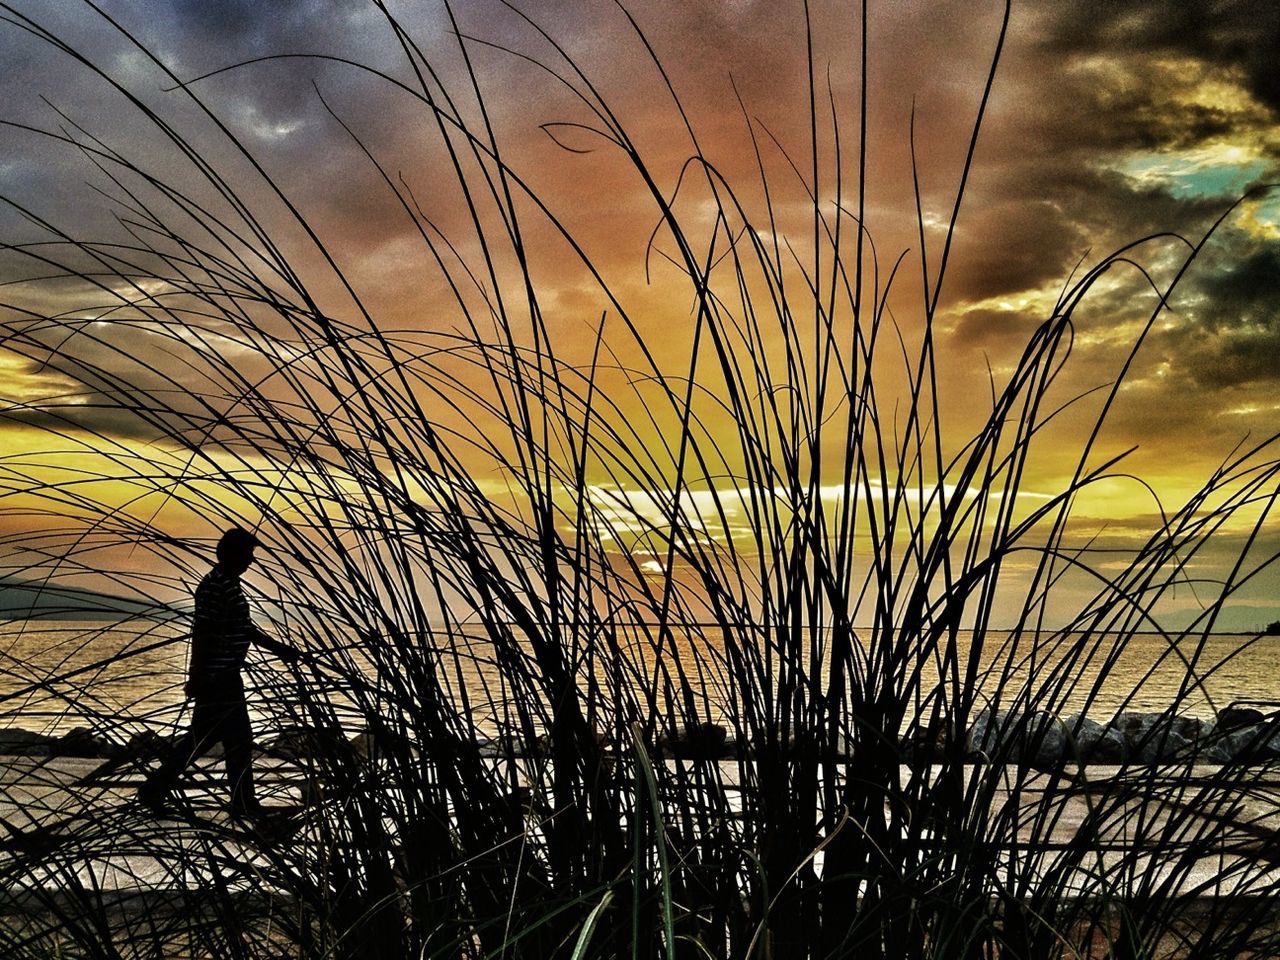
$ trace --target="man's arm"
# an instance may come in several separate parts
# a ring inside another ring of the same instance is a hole
[[[252,632],[252,638],[254,645],[265,650],[283,660],[291,662],[298,660],[301,656],[301,652],[294,647],[272,638],[254,624]]]
[[[207,672],[208,652],[208,638],[200,633],[193,633],[191,640],[187,674],[184,691],[188,698],[194,697],[201,683]]]
[[[187,676],[183,692],[188,699],[196,698],[207,683],[218,653],[219,638],[225,633],[227,620],[226,597],[207,577],[198,586],[194,594],[194,610]]]

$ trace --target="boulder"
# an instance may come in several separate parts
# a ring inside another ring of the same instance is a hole
[[[518,758],[526,755],[526,748],[523,742],[518,738],[510,736],[505,736],[497,738],[480,740],[477,747],[479,755],[483,758],[504,758],[511,757]]]
[[[372,730],[365,730],[351,737],[349,744],[355,756],[363,760],[373,759],[378,754],[378,736]]]
[[[946,759],[952,740],[947,724],[934,721],[931,725],[911,728],[900,743],[901,756],[908,761],[927,763],[940,763]],[[847,754],[847,750],[841,752]]]
[[[966,748],[969,753],[982,756],[988,759],[998,758],[1003,761],[1016,758],[1019,752],[1005,744],[1009,734],[1010,717],[1008,711],[997,711],[987,707],[971,717],[971,721],[966,736]]]
[[[1253,708],[1229,706],[1219,712],[1216,719],[1215,730],[1225,733],[1232,730],[1256,726],[1264,722],[1266,717],[1261,711]]]
[[[1259,763],[1280,758],[1280,726],[1273,722],[1264,722],[1251,725],[1236,727],[1224,732],[1215,731],[1214,741],[1223,747],[1223,752],[1236,762]]]
[[[90,729],[82,727],[74,729],[56,740],[48,747],[51,756],[98,759],[106,759],[115,755],[119,748],[105,741],[97,739]]]
[[[555,748],[551,734],[547,732],[537,737],[530,748],[525,748],[522,741],[517,738],[513,738],[516,756],[552,756]],[[608,748],[608,739],[600,730],[592,730],[590,734],[592,742],[597,750],[604,754]],[[658,741],[659,751],[663,746],[665,738],[660,737]],[[437,748],[429,743],[426,748],[430,752]]]
[[[1051,713],[1037,711],[1018,717],[1003,711],[984,710],[974,716],[967,735],[967,747],[973,753],[1008,762],[1024,761],[1042,769],[1054,769],[1068,763],[1117,765],[1132,760],[1145,763],[1166,762],[1184,755],[1189,746],[1199,742],[1206,725],[1196,718],[1170,717],[1164,714],[1122,714],[1106,724],[1075,713],[1063,719]]]
[[[1068,717],[1064,722],[1067,739],[1067,759],[1082,764],[1101,764],[1116,765],[1124,763],[1127,758],[1127,745],[1121,732],[1109,724],[1105,725],[1080,714],[1075,714]]]
[[[148,759],[159,755],[167,750],[172,741],[150,730],[146,730],[133,735],[122,748],[125,755],[132,758]]]
[[[1206,737],[1213,728],[1213,724],[1199,717],[1178,715],[1169,719],[1170,729],[1176,734],[1189,741],[1198,741]]]
[[[1209,738],[1201,742],[1197,748],[1197,759],[1205,763],[1218,764],[1227,764],[1237,762],[1242,759],[1242,743],[1245,738],[1241,736],[1241,731],[1231,733],[1221,734],[1215,733]]]
[[[49,756],[51,746],[56,742],[56,738],[36,733],[21,728],[11,727],[0,729],[0,754],[9,755],[32,756]]]
[[[969,753],[997,763],[1028,761],[1037,764],[1059,762],[1065,741],[1061,723],[1051,714],[1040,711],[1018,717],[1005,710],[996,711],[987,708],[972,716],[966,735],[966,748]]]
[[[974,715],[966,735],[966,747],[969,752],[997,763],[1026,761],[1036,766],[1052,767],[1065,761],[1067,739],[1064,725],[1055,715],[1040,711],[1018,716],[1011,715],[1009,711],[994,711],[988,708]]]
[[[1066,724],[1054,714],[1038,711],[1027,716],[1027,724],[1021,735],[1021,745],[1020,756],[1038,768],[1056,768],[1072,759],[1068,750],[1069,742]]]
[[[720,759],[727,756],[727,730],[721,725],[707,722],[687,725],[679,735],[661,737],[658,742],[658,749],[661,755],[684,759],[709,760]]]
[[[352,736],[347,742],[351,755],[362,761],[376,761],[380,758],[406,756],[418,758],[424,750],[428,755],[441,759],[475,753],[481,756],[495,756],[502,755],[498,748],[500,742],[485,739],[473,740],[464,744],[456,738],[448,737],[421,744],[422,752],[417,742],[400,733],[394,733],[385,728],[375,729],[368,728]]]
[[[1171,762],[1185,755],[1193,741],[1180,731],[1191,731],[1192,727],[1176,723],[1179,718],[1170,717],[1167,713],[1126,713],[1116,717],[1112,724],[1123,734],[1129,759],[1140,763],[1151,764]]]
[[[1253,708],[1231,706],[1220,711],[1211,729],[1206,734],[1215,762],[1237,762],[1254,763],[1280,758],[1280,719]]]
[[[350,751],[350,745],[340,731],[334,732],[321,729],[301,727],[287,728],[270,740],[261,744],[261,751],[268,756],[291,761],[312,760],[327,756],[332,756],[336,752],[346,753]]]
[[[1191,760],[1220,763],[1243,759],[1251,763],[1280,758],[1280,719],[1246,723],[1262,713],[1240,709],[1222,712],[1215,724],[1194,716],[1171,715],[1167,712],[1134,712],[1120,714],[1105,724],[1078,713],[1062,719],[1041,710],[1018,716],[986,709],[974,714],[965,736],[968,753],[998,762],[1024,762],[1046,769],[1069,763],[1116,765],[1131,762],[1152,764]],[[917,743],[903,743],[910,755],[920,755]]]

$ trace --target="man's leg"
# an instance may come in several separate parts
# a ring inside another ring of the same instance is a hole
[[[190,763],[209,749],[215,741],[218,717],[215,705],[206,700],[195,700],[190,726],[168,749],[162,756],[160,765],[148,775],[139,791],[140,798],[146,803],[153,806],[163,805],[179,779]]]
[[[242,696],[229,704],[223,720],[222,737],[226,773],[230,789],[230,807],[233,813],[256,813],[260,806],[255,794],[252,766],[252,731],[245,702]]]

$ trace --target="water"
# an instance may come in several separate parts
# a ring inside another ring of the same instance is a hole
[[[122,629],[109,623],[0,622],[0,728],[17,726],[37,732],[59,734],[84,725],[111,731],[118,737],[179,718],[187,645],[179,626],[155,626],[142,636],[137,625]],[[1236,700],[1280,700],[1280,672],[1275,655],[1280,638],[1227,635],[1208,638],[1191,675],[1183,659],[1172,654],[1169,642],[1158,635],[1143,634],[1128,638],[1089,707],[1090,715],[1104,719],[1119,710],[1161,711],[1178,699],[1181,713],[1205,717]],[[1015,686],[1033,675],[1039,684],[1057,675],[1065,651],[1041,648],[1034,660],[1027,644],[1012,659],[1000,647],[1005,635],[989,636],[982,661],[989,666],[1013,661]],[[462,682],[476,701],[503,696],[500,676],[487,654],[487,645],[477,630],[470,646],[458,646]],[[710,719],[718,719],[724,705],[724,688],[714,678],[721,653],[710,640],[683,636],[673,645],[693,677],[698,658],[712,665],[704,697]],[[1076,682],[1057,700],[1064,714],[1081,708],[1100,671],[1100,657],[1113,642],[1103,637],[1092,661],[1066,671]],[[268,695],[250,692],[257,724],[270,723]],[[629,657],[650,672],[653,652],[641,642],[630,649]],[[482,702],[475,712],[480,732],[495,732],[491,713]],[[994,673],[987,673],[981,684],[988,692],[998,684]],[[1188,659],[1194,655],[1194,642],[1184,641],[1178,649]],[[971,637],[963,636],[959,653],[966,656]],[[937,675],[926,665],[925,678]],[[254,676],[271,678],[269,670]],[[364,672],[373,673],[365,659]]]

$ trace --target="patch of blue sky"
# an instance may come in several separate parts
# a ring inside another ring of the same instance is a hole
[[[1253,221],[1262,227],[1280,231],[1280,188],[1274,188],[1261,197],[1249,204],[1249,213]]]
[[[1140,185],[1161,189],[1177,199],[1233,198],[1239,196],[1266,172],[1269,163],[1261,156],[1235,148],[1221,150],[1137,155],[1120,161],[1114,168]]]

